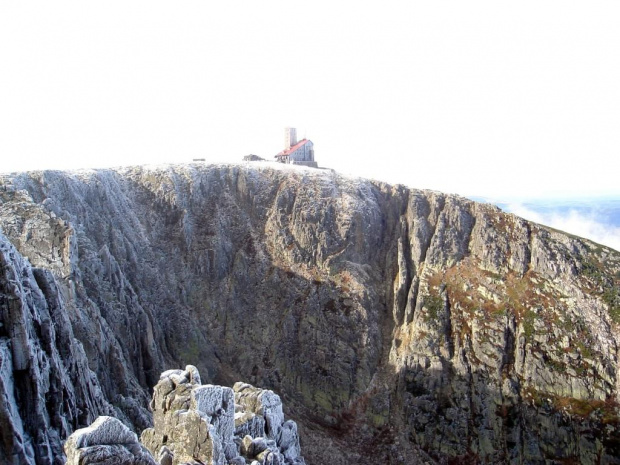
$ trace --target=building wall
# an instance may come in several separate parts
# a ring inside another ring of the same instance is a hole
[[[290,161],[314,161],[314,157],[313,142],[309,141],[298,149],[290,154]]]

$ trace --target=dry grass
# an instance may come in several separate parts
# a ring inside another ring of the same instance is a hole
[[[538,391],[531,387],[523,388],[522,394],[523,398],[531,401],[538,407],[548,404],[547,400],[551,401],[551,406],[558,411],[564,411],[572,417],[578,419],[594,419],[595,416],[602,424],[615,424],[620,423],[619,410],[620,406],[616,400],[611,398],[606,400],[584,399],[579,399],[568,397],[563,397]]]
[[[477,318],[483,327],[486,320],[502,318],[513,314],[517,322],[523,324],[526,337],[531,338],[535,331],[536,322],[542,321],[548,330],[559,324],[559,313],[565,309],[562,295],[554,289],[552,283],[531,271],[522,276],[512,272],[502,276],[482,269],[474,258],[469,258],[448,269],[435,271],[426,278],[430,296],[438,296],[445,290],[450,306],[454,309],[453,318],[458,319],[457,325],[463,334],[470,329],[467,320]]]

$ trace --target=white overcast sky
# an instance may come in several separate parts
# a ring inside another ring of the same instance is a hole
[[[83,1],[1,2],[0,11],[0,171],[73,168],[188,161],[200,157],[212,161],[238,161],[249,152],[270,158],[282,148],[284,126],[294,126],[314,142],[318,164],[353,174],[461,194],[497,197],[585,197],[605,194],[619,197],[620,107],[620,3],[616,1],[432,1],[342,1],[102,2]]]

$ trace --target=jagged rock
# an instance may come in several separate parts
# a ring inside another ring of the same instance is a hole
[[[264,434],[265,422],[264,417],[255,414],[251,412],[238,410],[240,411],[235,412],[235,436],[242,437],[248,436],[253,437],[258,437]]]
[[[159,465],[173,465],[174,454],[165,446],[162,446],[159,451],[158,457],[158,461]]]
[[[275,440],[280,436],[282,425],[284,421],[284,416],[282,408],[282,403],[279,396],[272,391],[256,388],[246,383],[238,382],[233,386],[235,401],[240,407],[242,411],[251,413],[261,416],[264,420],[264,427],[266,438]]]
[[[62,442],[73,430],[94,420],[98,414],[111,414],[113,409],[103,396],[97,379],[88,368],[88,362],[81,344],[74,337],[62,294],[50,271],[32,268],[0,232],[0,435],[4,446],[0,448],[0,462],[26,464],[61,464],[64,460]]]
[[[189,463],[216,465],[246,463],[245,459],[256,459],[261,464],[301,465],[305,463],[301,456],[296,424],[290,420],[283,422],[282,405],[278,396],[271,391],[258,389],[243,383],[235,383],[235,391],[227,387],[200,384],[200,376],[196,367],[190,365],[183,370],[170,370],[163,373],[154,389],[152,404],[155,426],[142,432],[141,441],[154,456],[158,456],[161,464],[165,462],[174,465]],[[265,438],[266,432],[262,426],[270,423],[277,433],[277,440]],[[251,418],[252,427],[236,428],[235,423],[239,417]],[[253,432],[256,436],[240,435],[240,430]],[[266,423],[264,415],[271,419]]]
[[[207,416],[206,420],[209,424],[213,425],[221,441],[222,448],[227,459],[232,459],[238,454],[234,442],[234,432],[235,428],[234,421],[235,401],[233,392],[231,388],[218,386],[206,385],[192,388],[190,408],[191,408]]]
[[[278,437],[275,439],[279,447],[283,452],[285,459],[292,462],[301,456],[300,443],[299,437],[297,429],[297,424],[291,420],[287,420],[283,424]]]
[[[260,389],[243,382],[237,382],[233,387],[236,405],[239,411],[235,416],[235,434],[245,435],[242,446],[242,455],[249,458],[256,457],[268,447],[275,457],[269,460],[274,460],[277,452],[281,452],[287,463],[294,463],[301,455],[296,423],[290,420],[284,421],[281,398],[272,391]],[[267,440],[271,440],[277,448],[269,447]]]
[[[192,404],[196,405],[196,401],[193,395],[193,390],[200,387],[200,377],[195,367],[187,366],[185,370],[170,370],[162,373],[159,383],[155,386],[152,400],[150,405],[153,411],[154,427],[144,430],[140,440],[154,456],[159,456],[175,465],[183,463],[204,463],[218,465],[225,464],[225,458],[222,441],[219,431],[210,422],[212,417],[201,411],[192,408]],[[210,406],[216,410],[220,407],[215,407],[216,399]],[[222,398],[220,395],[220,406]]]
[[[131,431],[121,422],[115,418],[101,415],[93,424],[86,428],[78,429],[66,441],[64,448],[67,458],[66,465],[87,465],[91,464],[106,465],[157,465],[153,458],[141,445],[138,441],[136,434]]]

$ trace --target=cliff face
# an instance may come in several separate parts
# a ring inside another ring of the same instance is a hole
[[[616,463],[620,448],[617,405],[619,384],[616,322],[620,322],[620,253],[459,197],[339,176],[325,171],[270,168],[262,165],[135,168],[78,173],[38,172],[5,177],[0,186],[0,218],[2,250],[0,415],[3,419],[1,457],[36,457],[37,463],[49,463],[60,454],[60,441],[73,429],[89,424],[99,415],[115,415],[139,431],[150,426],[149,391],[164,370],[193,363],[209,383],[228,384],[240,379],[278,392],[298,426],[307,463],[412,463],[429,455],[490,462],[541,463],[546,459],[593,463]]]

